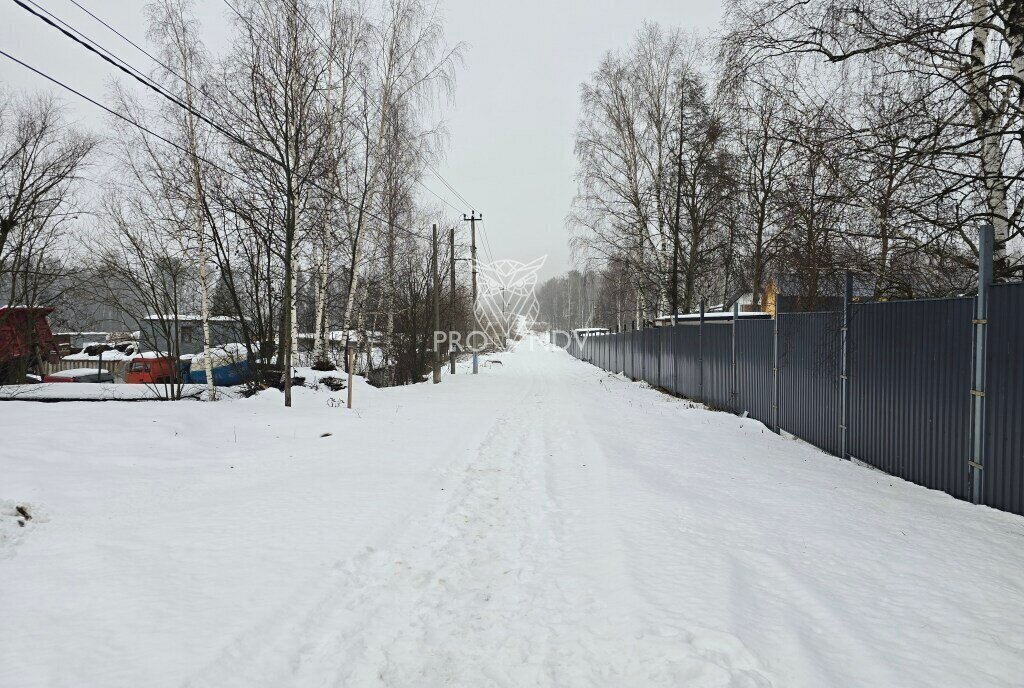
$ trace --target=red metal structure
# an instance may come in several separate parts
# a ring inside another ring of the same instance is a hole
[[[58,349],[46,317],[54,310],[52,308],[17,306],[15,307],[0,307],[0,383],[9,382],[22,382],[25,374],[40,360],[55,358]]]

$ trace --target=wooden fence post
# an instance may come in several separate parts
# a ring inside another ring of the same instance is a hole
[[[353,403],[353,371],[354,367],[353,352],[353,347],[347,345],[346,350],[347,364],[348,370],[347,393],[347,408],[351,410]]]

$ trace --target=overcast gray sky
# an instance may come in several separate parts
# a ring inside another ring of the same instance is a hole
[[[548,254],[542,277],[558,274],[570,266],[564,220],[574,193],[573,133],[578,115],[578,87],[586,80],[605,51],[625,46],[645,19],[692,29],[711,28],[720,17],[720,0],[441,0],[449,43],[466,42],[465,63],[459,73],[455,101],[444,115],[450,135],[448,154],[437,170],[485,216],[485,226],[495,258],[511,258],[526,261]],[[56,33],[9,0],[0,0],[0,48],[102,100],[112,68]],[[141,69],[152,66],[66,0],[34,0]],[[145,41],[144,0],[77,0],[138,43]],[[226,35],[227,9],[222,0],[196,0],[195,4],[211,53]],[[45,82],[5,59],[0,64],[0,79],[10,88],[51,89]],[[85,124],[99,127],[104,120],[91,107],[68,96],[64,99]],[[429,175],[424,183],[459,206],[439,181]]]

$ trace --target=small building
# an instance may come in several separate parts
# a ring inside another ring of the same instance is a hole
[[[17,384],[25,381],[25,376],[34,371],[37,375],[42,373],[41,366],[44,361],[56,361],[58,352],[47,318],[54,309],[41,307],[16,306],[14,307],[0,307],[0,384]]]
[[[606,334],[610,332],[609,328],[593,327],[588,328],[578,328],[573,330],[574,335],[578,338]]]
[[[141,322],[141,336],[142,350],[169,352],[179,355],[194,355],[203,351],[204,342],[202,317],[196,315],[147,315]],[[243,324],[239,319],[231,316],[209,316],[210,346],[220,346],[244,341]]]
[[[842,312],[844,301],[843,293],[845,288],[842,273],[821,274],[813,292],[805,282],[804,277],[794,272],[780,273],[768,277],[761,300],[762,310],[773,316],[778,313],[813,312],[831,311]],[[870,298],[872,289],[861,274],[855,274],[853,284],[854,301]]]

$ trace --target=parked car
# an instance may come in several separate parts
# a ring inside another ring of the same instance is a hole
[[[113,375],[105,370],[89,368],[84,369],[73,369],[60,371],[47,375],[43,379],[43,383],[115,383]]]
[[[124,381],[129,384],[168,384],[175,381],[177,368],[175,360],[169,356],[155,355],[138,355],[131,360]]]

